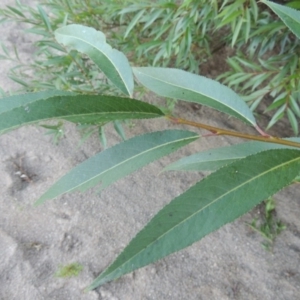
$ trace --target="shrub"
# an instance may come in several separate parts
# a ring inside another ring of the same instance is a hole
[[[4,46],[2,58],[16,60],[17,68],[12,69],[9,76],[24,87],[25,91],[37,91],[52,88],[90,94],[106,93],[110,92],[114,94],[118,92],[107,82],[105,77],[99,77],[98,69],[83,56],[75,52],[67,52],[55,39],[53,33],[58,27],[68,24],[82,24],[105,32],[112,46],[118,48],[128,56],[130,60],[138,64],[179,68],[196,73],[200,73],[204,63],[228,47],[234,47],[236,53],[227,60],[230,69],[218,78],[239,93],[253,111],[272,111],[267,130],[286,115],[296,136],[299,132],[298,123],[300,115],[299,100],[299,40],[287,29],[282,20],[262,3],[252,0],[229,1],[209,0],[186,0],[178,1],[164,0],[154,1],[146,0],[142,2],[133,0],[121,1],[117,0],[107,1],[93,0],[89,1],[67,0],[45,0],[36,10],[17,1],[15,6],[10,6],[0,11],[3,20],[11,20],[32,26],[25,32],[36,34],[39,38],[35,44],[37,48],[32,63],[18,61],[17,50],[15,58]],[[286,4],[299,9],[298,1],[292,1]]]
[[[68,25],[57,29],[53,33],[56,40],[67,56],[71,53],[76,57],[80,51],[85,64],[92,64],[86,57],[90,58],[93,63],[93,69],[100,68],[102,72],[100,78],[104,76],[120,91],[115,95],[89,93],[61,90],[51,90],[7,97],[0,100],[0,133],[4,133],[17,127],[51,119],[61,119],[76,123],[96,125],[113,121],[164,117],[168,121],[178,124],[184,124],[204,129],[216,136],[227,135],[251,140],[251,142],[215,149],[184,158],[167,167],[167,169],[186,170],[212,170],[212,173],[165,206],[137,235],[111,265],[87,288],[92,289],[98,286],[188,246],[227,223],[232,221],[248,211],[256,205],[299,178],[300,156],[300,138],[282,139],[270,136],[260,129],[252,112],[241,98],[232,90],[216,81],[175,68],[131,67],[125,55],[108,45],[103,33],[93,28],[81,25]],[[185,130],[165,130],[137,136],[95,155],[76,167],[63,177],[41,196],[36,205],[71,191],[78,190],[82,191],[101,183],[101,190],[117,180],[199,138],[198,134]],[[163,112],[159,107],[133,98],[134,83],[133,74],[142,85],[161,96],[205,105],[234,117],[255,128],[260,135],[250,135],[191,121]],[[279,15],[298,38],[300,38],[300,12],[265,0],[263,2]],[[47,19],[39,7],[41,16],[47,25]]]

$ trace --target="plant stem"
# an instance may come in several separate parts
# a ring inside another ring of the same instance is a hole
[[[300,148],[300,143],[295,142],[278,138],[277,137],[269,136],[260,136],[252,135],[224,129],[212,126],[205,124],[174,117],[175,116],[166,116],[166,118],[178,124],[183,124],[203,129],[210,131],[212,134],[217,136],[220,135],[224,135],[237,137],[252,140],[261,141],[263,142],[279,144],[288,146]]]

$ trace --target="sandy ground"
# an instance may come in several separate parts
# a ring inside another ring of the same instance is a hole
[[[208,300],[217,299],[276,299],[289,300],[300,299],[300,203],[298,186],[289,187],[275,196],[279,217],[288,227],[277,239],[272,252],[267,252],[260,247],[261,238],[250,230],[246,224],[255,216],[255,211],[226,226],[186,249],[123,277],[92,292],[84,293],[83,289],[109,264],[155,213],[173,198],[203,177],[201,173],[185,173],[173,172],[158,174],[162,168],[176,158],[203,149],[236,143],[236,140],[225,138],[203,139],[168,157],[152,164],[115,184],[98,195],[92,190],[85,193],[71,193],[36,208],[31,205],[52,183],[74,166],[103,149],[95,136],[79,148],[80,137],[74,126],[68,125],[65,138],[56,147],[42,127],[25,127],[0,137],[0,300],[13,300],[54,299],[61,300],[92,300],[173,299]],[[24,38],[17,25],[0,24],[0,38],[9,43],[18,43],[24,58],[30,57],[31,47],[30,38]],[[181,112],[192,119],[199,118],[213,125],[236,127],[240,124],[204,109],[196,110],[189,106],[180,106]],[[165,121],[155,123],[147,121],[135,123],[135,127],[126,133],[130,136],[147,131],[159,130],[170,127]],[[59,278],[55,276],[59,266],[75,262],[82,264],[84,269],[77,277]],[[4,77],[10,66],[8,62],[1,62],[1,74],[0,85],[7,91],[17,87]],[[109,146],[119,142],[119,138],[113,130],[108,129]],[[20,173],[27,175],[29,180],[21,180]],[[2,0],[1,6],[14,2]]]

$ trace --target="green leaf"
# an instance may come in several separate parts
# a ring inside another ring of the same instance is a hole
[[[294,8],[300,10],[300,4],[299,0],[295,0],[297,1],[292,1],[285,4],[286,6]]]
[[[266,143],[254,141],[223,147],[212,149],[194,154],[183,158],[167,166],[164,170],[196,171],[213,171],[218,169],[234,161],[259,152],[268,150],[273,149],[279,149],[290,148],[299,149],[292,147],[276,144]],[[291,138],[286,140],[296,141],[300,143],[300,138]]]
[[[244,22],[243,18],[240,18],[238,21],[238,22],[234,30],[233,36],[232,38],[231,47],[235,47],[234,46],[237,40],[239,34],[242,27],[242,25]]]
[[[25,29],[24,32],[35,33],[33,34],[41,35],[45,37],[50,38],[52,37],[52,34],[47,31],[34,28],[28,28],[30,29]]]
[[[132,96],[134,84],[133,79],[132,70],[126,57],[123,53],[111,47],[106,41],[105,35],[101,32],[89,27],[74,24],[63,27],[55,31],[55,37],[57,41],[65,46],[70,50],[76,50],[87,55],[102,71],[117,88],[127,95]]]
[[[300,38],[300,11],[297,10],[289,7],[278,4],[277,3],[265,0],[260,1],[262,2],[271,8],[282,20],[289,29],[299,38]]]
[[[103,122],[107,122],[115,120],[138,119],[159,117],[165,115],[157,107],[141,101],[133,99],[118,97],[99,95],[94,96],[88,95],[78,95],[74,96],[57,96],[46,99],[42,99],[8,111],[1,114],[0,123],[0,134],[24,125],[31,124],[50,119],[63,119],[68,121],[80,123],[97,124]]]
[[[29,84],[25,81],[18,77],[12,75],[8,75],[9,78],[15,82],[27,88],[29,88]]]
[[[179,69],[167,68],[143,67],[141,68],[133,68],[134,74],[140,82],[142,84],[149,89],[159,95],[166,97],[180,99],[186,101],[193,102],[208,106],[233,116],[247,123],[256,126],[256,121],[250,109],[245,103],[234,91],[218,82],[205,77],[193,74]]]
[[[280,107],[285,104],[286,104],[286,98],[281,98],[281,95],[279,98],[277,97],[272,104],[268,106],[265,110],[265,112],[267,112],[279,107]]]
[[[291,109],[289,107],[287,110],[287,114],[288,118],[293,130],[295,135],[298,135],[299,131],[298,121],[295,115]]]
[[[258,6],[256,2],[256,0],[250,0],[251,14],[252,12],[255,22],[257,22],[258,16]]]
[[[46,91],[39,92],[33,93],[31,93],[16,95],[0,98],[0,114],[4,113],[17,107],[23,106],[36,101],[38,100],[45,99],[56,96],[60,96],[75,95],[75,93],[68,92],[66,91],[53,90],[50,90]]]
[[[290,104],[292,109],[299,119],[300,117],[300,109],[296,99],[291,94],[290,99]]]
[[[13,12],[23,18],[26,18],[26,16],[20,11],[16,8],[8,5],[6,7]]]
[[[147,15],[147,22],[146,20],[145,24],[143,28],[143,31],[153,24],[156,20],[158,20],[160,16],[163,12],[163,10],[159,9],[158,10],[154,10],[148,17]]]
[[[84,191],[96,185],[101,182],[100,190],[105,188],[117,180],[162,157],[175,151],[181,147],[199,138],[197,134],[188,131],[178,130],[167,130],[165,131],[150,133],[135,137],[97,154],[80,164],[64,176],[49,189],[36,203],[36,205],[40,204],[49,199],[51,199],[68,192],[76,190]]]
[[[236,11],[234,11],[229,14],[225,15],[227,16],[223,18],[221,22],[219,22],[216,28],[217,29],[221,29],[219,28],[223,27],[229,23],[230,23],[236,20],[241,14],[242,13],[238,10]],[[219,17],[221,15],[220,13]],[[225,12],[224,10],[223,12]]]
[[[66,52],[64,48],[59,44],[55,42],[53,42],[50,40],[41,40],[37,42],[38,47],[42,47],[45,46],[65,53]]]
[[[115,122],[114,120],[114,128],[119,135],[122,139],[124,141],[126,140],[126,136],[122,125],[120,121],[116,120]]]
[[[293,181],[299,173],[300,163],[300,150],[279,149],[262,152],[233,163],[213,173],[173,200],[158,213],[137,235],[109,267],[100,274],[88,288],[90,290],[132,271],[142,267],[190,245],[229,222],[234,220]]]
[[[284,116],[284,112],[286,108],[286,105],[284,105],[280,107],[272,117],[268,124],[267,129],[267,130],[269,129]]]
[[[141,18],[145,12],[147,10],[143,9],[137,13],[132,19],[130,23],[127,27],[126,31],[124,35],[124,39],[126,39],[126,38],[130,32],[137,23]]]
[[[246,44],[248,42],[251,29],[252,22],[251,18],[250,9],[246,8],[246,14],[245,12],[246,16],[246,19],[244,20],[246,24],[245,29],[245,40]]]
[[[107,141],[105,132],[104,128],[105,128],[104,126],[100,126],[99,129],[98,134],[99,132],[99,137],[100,141],[103,146],[104,149],[108,148],[107,147]]]
[[[47,28],[51,33],[52,29],[50,22],[46,13],[40,5],[38,5],[38,10],[43,21]]]

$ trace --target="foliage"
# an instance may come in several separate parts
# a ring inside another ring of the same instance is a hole
[[[286,115],[296,136],[299,132],[299,124],[300,112],[299,103],[300,99],[299,92],[300,85],[299,78],[300,73],[299,58],[300,43],[272,10],[254,0],[224,1],[215,1],[183,0],[176,4],[172,1],[158,1],[154,4],[150,1],[134,4],[121,10],[120,15],[126,20],[131,20],[125,34],[128,49],[136,49],[138,58],[146,54],[149,63],[156,65],[180,67],[198,73],[201,66],[211,54],[223,49],[227,46],[235,47],[237,51],[235,55],[227,60],[231,70],[223,74],[218,78],[238,92],[253,110],[257,109],[262,100],[272,99],[272,104],[267,107],[266,112],[275,110],[268,125],[267,130]],[[295,6],[292,1],[290,6]]]
[[[83,266],[78,263],[72,263],[64,266],[60,266],[58,271],[56,272],[55,276],[58,277],[66,278],[67,277],[74,277],[78,276],[81,271],[83,270]]]
[[[0,102],[0,134],[24,125],[52,119],[65,120],[86,125],[132,119],[161,118],[177,124],[183,124],[207,130],[214,136],[227,135],[247,139],[253,141],[226,148],[213,149],[211,157],[204,167],[203,160],[208,153],[198,154],[183,161],[175,162],[176,170],[204,168],[215,171],[174,199],[152,218],[148,224],[142,229],[110,266],[99,275],[88,289],[92,289],[192,244],[225,224],[234,220],[294,181],[299,176],[300,160],[300,138],[282,139],[271,136],[260,129],[252,112],[241,98],[232,90],[216,81],[186,71],[173,68],[141,67],[131,67],[125,56],[108,45],[102,33],[98,32],[93,28],[81,25],[67,25],[57,29],[53,33],[66,57],[71,53],[72,57],[78,57],[85,67],[91,65],[95,72],[95,78],[107,76],[117,92],[115,96],[96,92],[84,94],[84,89],[50,90],[3,98]],[[187,130],[173,130],[169,129],[145,134],[131,138],[88,159],[65,175],[53,186],[40,197],[36,204],[77,189],[83,191],[101,183],[101,190],[117,180],[201,137]],[[164,112],[158,107],[132,97],[133,86],[132,75],[140,84],[157,94],[166,97],[171,97],[208,106],[238,119],[257,130],[260,135],[250,135],[187,120]],[[264,0],[263,2],[272,8],[296,34],[300,39],[300,13],[292,9]],[[39,6],[39,14],[51,32],[52,27]],[[96,35],[100,39],[93,39]],[[72,59],[69,64],[74,65]]]
[[[37,91],[52,88],[88,94],[108,93],[113,94],[119,93],[104,76],[100,76],[96,64],[91,64],[87,57],[75,51],[69,51],[55,39],[54,33],[57,28],[69,24],[81,24],[105,32],[112,46],[118,48],[128,56],[130,60],[140,64],[167,67],[174,67],[198,73],[206,61],[214,54],[219,55],[221,51],[227,51],[228,47],[235,47],[236,53],[227,59],[230,70],[221,75],[219,79],[239,93],[252,110],[271,112],[271,117],[267,130],[284,117],[288,119],[296,136],[299,132],[299,121],[300,115],[299,76],[300,70],[299,63],[300,43],[286,27],[282,20],[262,3],[255,0],[224,1],[216,0],[183,0],[179,1],[167,0],[151,1],[121,0],[91,0],[87,1],[71,0],[45,0],[36,8],[22,4],[17,0],[15,5],[0,10],[3,21],[8,20],[16,21],[29,26],[26,32],[36,35],[34,58],[30,63],[19,60],[17,48],[14,55],[2,44],[2,58],[14,60],[16,65],[10,72],[9,77],[23,86],[26,91]],[[299,9],[298,1],[290,1],[287,5]]]
[[[273,245],[276,238],[282,231],[286,229],[286,226],[276,217],[275,204],[275,200],[271,197],[266,200],[260,205],[261,210],[260,217],[253,219],[249,225],[252,229],[260,234],[265,240],[262,244],[263,248],[269,251],[271,250]]]

